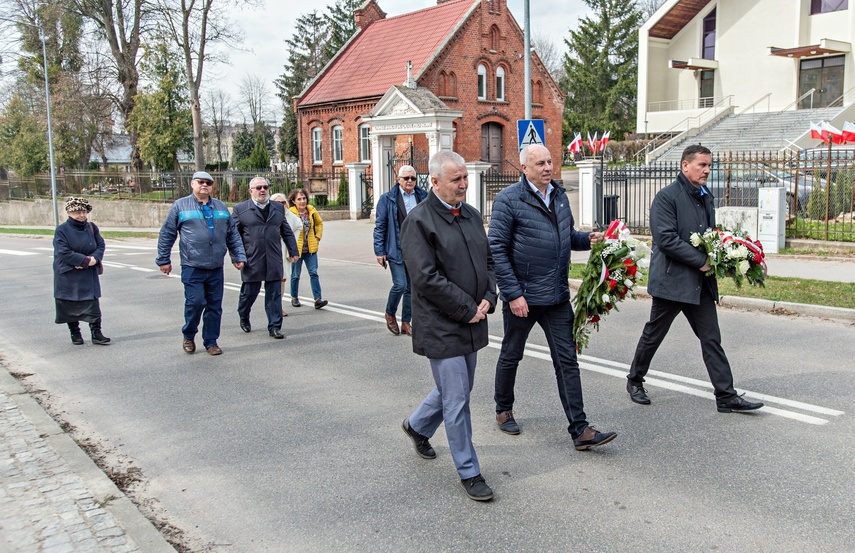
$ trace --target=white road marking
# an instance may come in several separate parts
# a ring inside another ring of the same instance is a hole
[[[38,255],[37,253],[25,251],[12,250],[0,249],[0,255],[6,255],[23,256]],[[52,249],[49,251],[53,251]]]

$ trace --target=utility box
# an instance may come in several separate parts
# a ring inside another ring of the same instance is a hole
[[[765,253],[778,253],[785,246],[785,230],[787,209],[785,188],[780,187],[772,188],[758,188],[758,234],[757,238],[761,243]]]

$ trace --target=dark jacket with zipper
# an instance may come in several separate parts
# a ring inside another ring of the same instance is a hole
[[[490,251],[480,213],[465,203],[461,204],[460,215],[455,216],[433,193],[429,193],[426,199],[413,208],[404,220],[401,232],[401,247],[406,267],[411,279],[413,320],[413,352],[434,359],[455,357],[475,352],[487,345],[489,340],[487,318],[470,324],[482,300],[486,299],[494,307],[496,303],[496,283]]]
[[[494,200],[488,236],[496,268],[496,275],[501,299],[509,302],[523,295],[529,305],[539,306],[556,305],[569,301],[570,295],[568,278],[571,250],[590,250],[589,233],[577,231],[574,227],[574,220],[564,188],[554,183],[549,207],[532,189],[524,176],[519,182],[501,191]]]
[[[714,277],[707,277],[699,270],[707,261],[707,255],[691,244],[690,237],[693,232],[702,233],[715,226],[714,197],[711,193],[701,196],[699,190],[692,185],[681,173],[676,180],[658,192],[650,207],[650,226],[653,238],[651,262],[647,288],[651,296],[668,300],[698,305],[705,278],[717,302],[718,298],[717,282]]]

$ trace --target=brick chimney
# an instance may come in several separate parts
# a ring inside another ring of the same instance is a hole
[[[354,11],[355,22],[357,27],[360,31],[364,29],[374,22],[386,18],[386,13],[383,12],[378,5],[375,0],[366,0],[366,2],[360,7]]]

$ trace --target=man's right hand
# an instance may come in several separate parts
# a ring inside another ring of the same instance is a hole
[[[528,316],[529,312],[528,306],[524,296],[520,296],[509,303],[511,311],[515,316],[524,318]]]
[[[171,264],[165,264],[167,265],[162,265],[159,267],[162,273],[166,274],[164,275],[169,275],[172,269],[172,268]]]
[[[705,273],[711,269],[711,267],[707,261],[699,270]]]
[[[384,256],[377,256],[376,259],[379,265],[380,265],[385,267],[386,261],[386,257]]]

